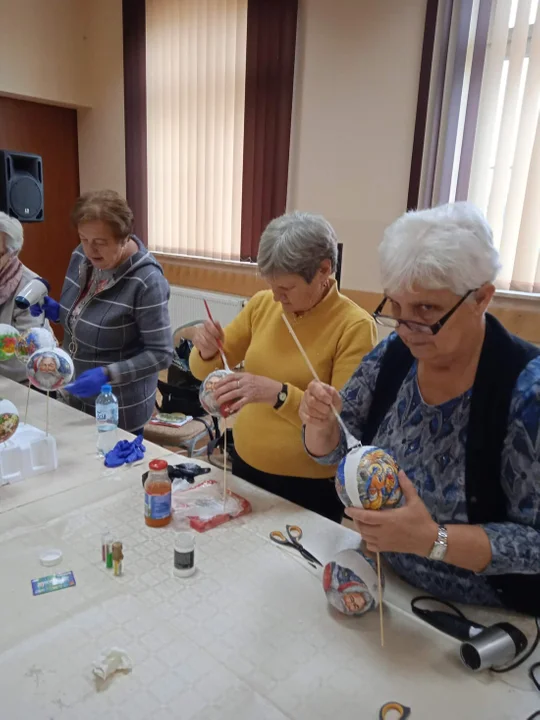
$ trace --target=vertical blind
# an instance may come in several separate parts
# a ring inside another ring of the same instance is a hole
[[[240,260],[241,238],[242,180],[246,67],[247,0],[146,0],[146,31],[148,199],[148,242],[150,250],[226,260]]]
[[[526,292],[540,292],[540,31],[537,21],[538,0],[498,0],[493,3],[480,97],[478,120],[474,145],[468,197],[485,212],[493,228],[495,241],[500,250],[503,267],[499,281],[500,288]]]

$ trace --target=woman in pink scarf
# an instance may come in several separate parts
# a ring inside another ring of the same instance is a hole
[[[16,219],[0,211],[0,323],[4,323],[14,326],[21,332],[30,328],[44,325],[43,316],[35,318],[26,310],[19,310],[15,304],[15,298],[23,288],[36,274],[24,266],[18,257],[23,245],[23,229],[21,223]],[[25,366],[14,357],[8,361],[0,363],[0,374],[18,382],[26,381]],[[50,329],[49,324],[45,320],[45,326]]]

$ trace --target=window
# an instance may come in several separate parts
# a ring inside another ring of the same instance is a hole
[[[132,0],[123,3],[126,125],[126,155],[128,198],[137,217],[145,219],[136,226],[152,251],[176,255],[186,255],[219,260],[256,260],[259,235],[271,219],[285,211],[298,0]],[[147,123],[139,121],[143,113]]]
[[[440,7],[430,30],[426,22],[425,48],[430,31],[432,49],[429,73],[429,102],[423,122],[425,131],[418,202],[420,206],[465,199],[475,202],[485,213],[493,229],[495,242],[501,254],[502,269],[498,283],[500,289],[540,294],[540,29],[538,19],[538,0],[494,0],[490,3],[473,0],[455,3],[451,14]]]

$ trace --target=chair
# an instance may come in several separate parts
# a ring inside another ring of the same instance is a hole
[[[212,417],[207,414],[196,418],[179,428],[147,424],[144,429],[144,438],[161,446],[177,448],[184,450],[190,458],[206,454],[208,445],[215,437],[215,425]],[[195,330],[204,321],[192,321],[176,329],[173,335],[174,348],[178,348],[183,339],[192,341]],[[173,364],[168,372],[176,370],[178,372],[185,371],[176,353]],[[157,409],[159,409],[158,403],[156,402]]]

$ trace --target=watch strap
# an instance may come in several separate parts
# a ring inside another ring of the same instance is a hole
[[[278,394],[276,404],[275,402],[274,409],[277,409],[276,410],[280,408],[284,404],[287,399],[288,393],[288,386],[285,384],[283,384],[281,389]]]

